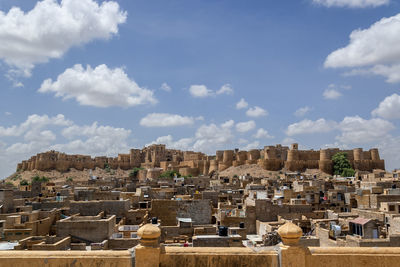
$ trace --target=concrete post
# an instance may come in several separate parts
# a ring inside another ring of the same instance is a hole
[[[141,240],[139,245],[135,247],[135,266],[146,267],[158,267],[160,263],[160,241],[159,239],[161,234],[161,230],[156,225],[152,224],[146,224],[139,229],[137,233]]]

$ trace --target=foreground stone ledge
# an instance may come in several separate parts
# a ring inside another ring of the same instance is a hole
[[[234,255],[255,255],[260,254],[277,255],[277,252],[271,247],[268,249],[261,250],[259,251],[255,251],[250,248],[244,247],[231,247],[227,248],[223,247],[164,247],[162,253],[169,254],[191,254],[220,255],[220,254],[227,255],[225,254]]]
[[[215,267],[234,266],[248,266],[271,267],[278,267],[278,253],[271,248],[271,250],[254,251],[249,248],[227,248],[205,247],[188,248],[174,247],[165,247],[160,256],[160,267],[169,266],[173,267],[184,266],[211,266]]]
[[[374,247],[309,247],[308,249],[311,255],[349,255],[353,256],[366,255],[372,255],[376,256],[380,255],[385,256],[395,256],[400,257],[400,247],[378,247],[380,248]],[[399,264],[400,266],[400,261]]]
[[[0,251],[0,267],[6,266],[9,267],[13,266],[24,267],[42,267],[69,266],[80,267],[86,266],[90,267],[94,266],[117,267],[117,266],[128,267],[132,267],[132,253],[128,250],[123,251]]]

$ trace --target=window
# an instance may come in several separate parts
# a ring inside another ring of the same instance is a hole
[[[395,211],[395,206],[393,205],[389,205],[389,211]]]

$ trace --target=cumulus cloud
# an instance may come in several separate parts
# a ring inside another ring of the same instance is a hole
[[[93,0],[62,0],[61,2],[52,0],[44,0],[38,2],[33,9],[26,13],[17,7],[13,7],[6,13],[0,10],[0,58],[4,60],[8,65],[14,68],[9,74],[29,76],[36,63],[44,63],[53,58],[61,58],[71,47],[84,44],[96,39],[108,39],[113,35],[118,34],[118,26],[126,21],[127,13],[121,10],[117,2],[113,1],[105,1],[100,4]]]
[[[167,92],[171,92],[172,89],[171,88],[167,83],[163,83],[160,88],[162,90]]]
[[[255,108],[250,108],[246,111],[246,115],[250,117],[256,117],[267,116],[268,114],[268,112],[262,108],[257,106],[253,107]]]
[[[169,147],[177,149],[200,151],[206,153],[212,154],[218,149],[222,149],[227,148],[233,144],[234,136],[232,132],[232,128],[234,125],[234,120],[229,120],[219,125],[214,123],[201,125],[196,131],[193,137],[179,139],[175,141],[175,139],[170,135],[159,137],[154,141],[149,144],[156,144],[165,143]]]
[[[381,140],[377,145],[379,149],[380,154],[381,158],[385,159],[385,167],[387,170],[400,169],[400,136],[390,136]]]
[[[204,98],[219,95],[225,94],[230,95],[234,93],[232,86],[229,84],[224,84],[219,90],[215,91],[212,90],[207,88],[205,85],[191,85],[189,89],[189,91],[192,97],[199,98]]]
[[[314,3],[328,7],[340,7],[359,8],[376,7],[389,4],[390,0],[313,0],[313,4]]]
[[[72,124],[72,121],[68,120],[61,113],[53,117],[49,117],[48,115],[40,115],[34,114],[29,116],[24,122],[18,125],[14,125],[9,127],[0,126],[0,137],[14,136],[15,137],[24,135],[29,134],[27,135],[32,136],[32,132],[40,132],[44,127],[51,126],[67,126]]]
[[[114,156],[122,151],[127,151],[130,147],[128,141],[132,131],[127,129],[101,125],[96,122],[90,125],[77,125],[73,121],[66,119],[64,115],[60,114],[55,116],[41,115],[34,114],[27,117],[25,121],[19,124],[7,127],[0,125],[0,160],[2,163],[2,168],[0,168],[0,176],[4,177],[12,173],[15,169],[17,163],[25,159],[29,158],[37,153],[46,151],[51,149],[73,154],[78,154],[103,155]]]
[[[64,73],[60,74],[54,82],[50,79],[45,80],[38,91],[41,93],[55,93],[55,97],[60,97],[64,100],[70,99],[74,99],[82,105],[101,107],[108,107],[113,106],[126,107],[147,104],[153,104],[157,103],[152,91],[138,86],[134,81],[130,79],[122,68],[109,69],[105,63],[94,68],[88,65],[85,70],[79,63],[71,68],[66,69]]]
[[[191,87],[190,85],[189,91],[192,96],[198,98],[203,98],[208,97],[213,95],[213,91],[209,89],[204,85],[192,85]]]
[[[400,71],[400,36],[398,33],[400,30],[400,14],[379,20],[366,29],[358,29],[353,31],[350,35],[350,41],[348,45],[329,54],[324,63],[325,67],[332,68],[339,68],[341,67],[356,68],[348,73],[352,75],[360,73],[370,73],[383,76],[387,78],[387,82],[400,82],[399,69]]]
[[[294,139],[290,137],[287,137],[285,138],[281,141],[282,145],[288,146],[294,143],[296,143],[298,142]]]
[[[400,119],[400,95],[396,94],[386,97],[382,102],[381,101],[378,107],[372,111],[372,115],[374,116],[378,116],[387,119]]]
[[[189,150],[191,149],[191,146],[194,140],[192,139],[194,138],[183,138],[176,141],[174,141],[174,138],[170,135],[166,135],[168,136],[163,136],[159,137],[154,141],[145,145],[148,146],[154,144],[165,144],[166,146],[167,147],[172,149]]]
[[[241,98],[239,102],[237,102],[236,107],[236,109],[243,109],[248,107],[248,103],[246,102],[244,98]]]
[[[323,92],[323,96],[325,99],[334,100],[335,100],[342,96],[342,93],[341,93],[335,89],[327,89]]]
[[[252,120],[249,120],[251,121],[237,123],[236,126],[236,131],[241,132],[239,133],[244,133],[252,130],[256,127],[256,123]]]
[[[302,117],[306,115],[310,110],[311,112],[311,108],[308,106],[304,106],[306,107],[302,107],[298,109],[294,112],[294,115],[298,117]]]
[[[333,121],[328,121],[323,118],[321,118],[315,121],[314,121],[307,119],[305,119],[299,122],[289,125],[286,131],[287,136],[291,136],[303,134],[325,133],[332,131],[333,130],[334,130],[337,125],[337,123]]]
[[[260,146],[260,142],[256,140],[257,141],[254,141],[250,143],[249,142],[246,146],[242,147],[241,146],[241,150],[247,151],[253,149],[258,149]]]
[[[395,129],[393,124],[385,120],[379,118],[375,118],[367,120],[357,116],[351,117],[345,117],[341,123],[340,121],[339,128],[342,133],[338,137],[337,135],[336,139],[343,143],[347,144],[352,143],[352,144],[361,143],[377,142],[383,138],[387,137],[391,131]]]
[[[274,136],[271,136],[268,132],[268,131],[262,128],[259,128],[256,133],[253,137],[259,139],[265,139],[274,138]]]
[[[222,94],[226,94],[230,95],[233,94],[234,91],[231,85],[229,84],[225,84],[215,93],[218,95]]]
[[[192,117],[182,116],[177,114],[159,113],[152,113],[145,116],[145,117],[140,120],[140,125],[147,127],[167,127],[178,126],[191,125],[194,123],[195,119]]]
[[[105,155],[110,156],[129,150],[128,139],[131,134],[131,130],[109,126],[98,125],[95,121],[93,124],[80,126],[78,125],[73,125],[64,129],[62,132],[63,137],[72,140],[67,143],[55,144],[50,147],[50,149],[61,151],[68,153],[75,153],[95,155]]]
[[[196,131],[195,136],[195,141],[192,147],[193,150],[200,151],[207,153],[215,153],[215,149],[221,148],[227,145],[232,144],[234,137],[231,130],[234,124],[234,120],[230,120],[224,123],[219,126],[213,123],[208,125],[203,125]]]

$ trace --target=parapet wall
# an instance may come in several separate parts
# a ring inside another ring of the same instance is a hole
[[[8,267],[12,266],[25,267],[39,267],[78,266],[96,267],[100,266],[109,267],[131,267],[134,261],[131,254],[127,249],[123,251],[0,251],[0,267]]]
[[[286,267],[318,267],[322,266],[329,267],[343,266],[364,267],[379,267],[398,266],[400,258],[400,248],[360,248],[338,247],[308,247],[279,245],[275,247],[255,250],[248,248],[216,248],[200,247],[196,248],[170,247],[161,248],[145,247],[140,245],[135,247],[136,253],[132,253],[130,250],[114,251],[0,251],[0,266],[38,267],[45,266],[51,267],[62,266],[84,266],[93,267],[97,266],[114,267],[128,267],[135,266],[140,267],[191,266],[213,266],[217,267],[234,266]]]

